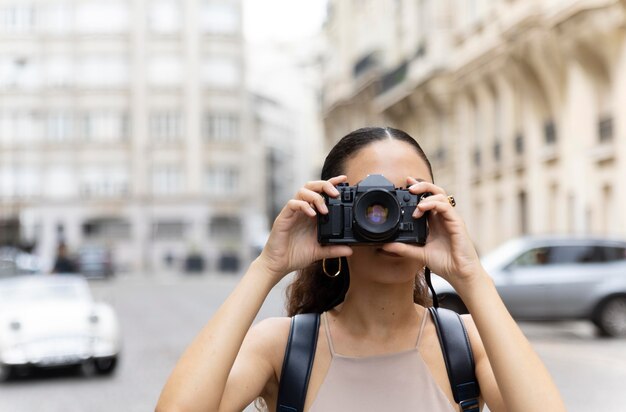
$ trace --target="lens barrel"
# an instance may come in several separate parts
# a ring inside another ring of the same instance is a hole
[[[395,235],[400,221],[401,213],[400,204],[393,193],[384,189],[372,189],[357,196],[353,212],[353,228],[357,234],[367,241],[378,242],[382,242]]]

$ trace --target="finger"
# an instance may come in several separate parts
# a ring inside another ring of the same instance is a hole
[[[301,211],[307,215],[312,217],[316,216],[316,212],[313,208],[308,202],[303,200],[292,199],[288,201],[286,206],[281,213],[281,215],[285,212],[283,217],[288,218],[293,216],[296,212]]]
[[[314,204],[317,210],[324,214],[328,214],[328,209],[326,205],[323,197],[318,193],[304,187],[298,191],[296,195],[296,199],[303,200],[311,204]]]
[[[401,256],[418,260],[425,263],[426,255],[423,247],[418,246],[404,243],[396,242],[392,243],[386,243],[382,245],[382,249],[385,251],[397,254]]]
[[[345,182],[348,178],[344,175],[340,175],[332,178],[326,181],[325,180],[313,181],[308,182],[304,187],[308,189],[318,193],[325,193],[330,196],[335,197],[339,196],[339,192],[335,187],[337,184]]]
[[[427,197],[418,204],[416,209],[419,213],[413,213],[418,215],[417,217],[423,216],[426,211],[429,211],[443,214],[446,217],[452,219],[452,215],[454,212],[453,208],[446,197],[438,195],[436,196]],[[432,201],[431,198],[435,198]]]
[[[321,255],[318,259],[325,259],[343,257],[352,255],[353,251],[351,247],[346,245],[333,245],[331,246],[325,246],[321,248]]]
[[[409,191],[414,194],[419,194],[429,192],[433,194],[438,194],[447,195],[444,189],[432,183],[424,181],[417,182],[410,185]]]

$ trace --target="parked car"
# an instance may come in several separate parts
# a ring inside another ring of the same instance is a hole
[[[78,251],[75,259],[78,272],[88,278],[108,278],[114,275],[114,271],[111,253],[109,249],[103,246],[97,245],[87,245],[81,247]]]
[[[520,320],[562,320],[587,319],[594,323],[601,334],[609,336],[626,336],[626,242],[608,239],[585,237],[534,236],[515,239],[504,244],[482,259],[483,265],[492,278],[501,297],[513,317]],[[462,301],[452,287],[441,278],[433,276],[433,284],[442,305],[462,313],[467,311]]]
[[[53,275],[39,274],[0,279],[0,380],[9,379],[16,371],[27,372],[32,368],[46,368],[73,365],[85,366],[99,374],[106,375],[111,374],[116,368],[121,346],[119,327],[115,312],[109,305],[93,301],[87,281],[79,275]]]
[[[17,248],[8,246],[0,247],[0,278],[22,274],[30,274],[40,272],[40,263],[38,258],[34,255]]]

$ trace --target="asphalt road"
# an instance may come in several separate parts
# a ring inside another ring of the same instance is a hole
[[[238,280],[236,276],[213,275],[189,276],[164,275],[157,277],[134,275],[110,281],[92,282],[93,291],[97,298],[113,304],[120,317],[124,339],[123,354],[119,368],[114,376],[105,378],[91,376],[85,377],[75,370],[55,371],[17,379],[0,385],[0,412],[50,412],[149,411],[153,409],[162,387],[181,352],[233,288]],[[569,412],[585,411],[622,412],[626,411],[622,393],[626,377],[626,339],[613,340],[596,338],[592,327],[583,322],[570,322],[559,324],[522,324],[523,329],[553,375],[565,399]],[[259,314],[259,318],[283,314],[282,303],[283,289],[278,287],[272,293]]]

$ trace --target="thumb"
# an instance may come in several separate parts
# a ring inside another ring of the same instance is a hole
[[[421,262],[426,263],[426,254],[423,247],[420,247],[404,243],[396,242],[392,243],[387,243],[382,245],[382,249],[385,251],[397,254],[401,256],[417,260]]]
[[[352,248],[348,246],[344,245],[335,245],[331,246],[326,246],[321,248],[321,253],[320,259],[336,258],[338,257],[351,256],[353,252]]]

